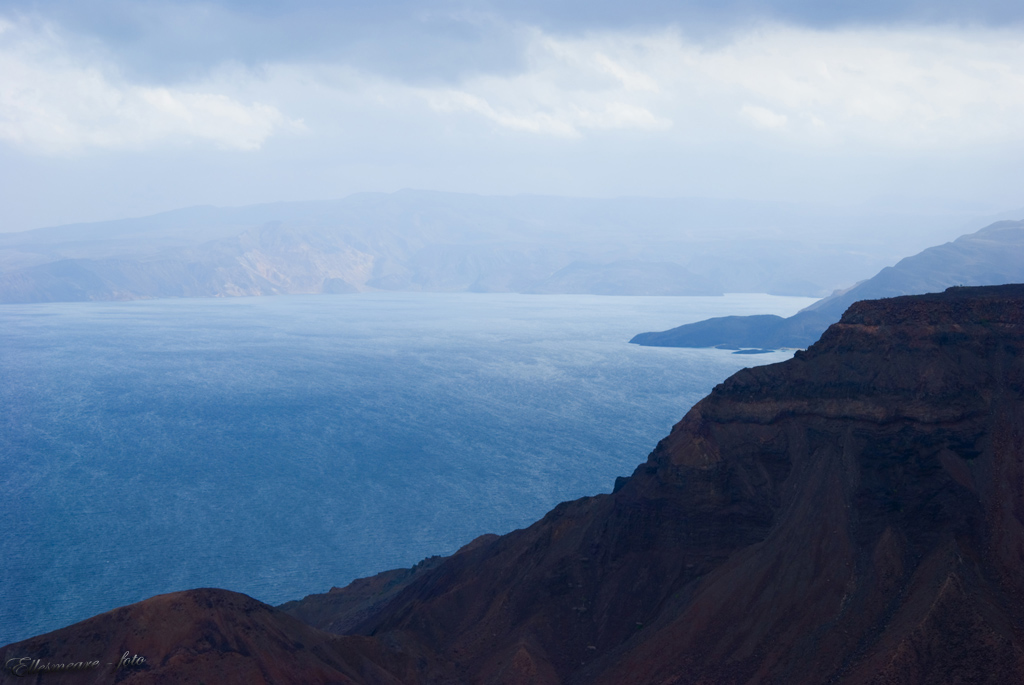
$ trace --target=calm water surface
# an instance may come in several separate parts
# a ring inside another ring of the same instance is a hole
[[[436,554],[449,554],[482,532],[502,533],[528,525],[560,501],[610,490],[616,475],[628,475],[692,404],[739,367],[788,359],[787,351],[750,357],[717,350],[647,348],[626,344],[631,335],[713,316],[754,313],[792,314],[813,300],[759,295],[690,298],[377,293],[358,295],[1,306],[0,325],[0,646],[155,594],[203,586],[225,587],[275,604]]]

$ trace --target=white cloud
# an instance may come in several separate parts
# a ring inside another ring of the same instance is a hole
[[[93,149],[143,149],[167,143],[198,142],[236,150],[257,150],[276,129],[292,124],[277,108],[257,102],[244,103],[200,85],[195,87],[165,87],[129,83],[120,78],[116,68],[98,61],[91,64],[69,54],[53,31],[26,29],[7,22],[0,25],[0,138],[39,152],[56,154]]]
[[[779,114],[767,108],[748,104],[744,104],[741,108],[740,113],[758,128],[769,129],[781,128],[785,126],[788,120],[787,116]]]
[[[537,133],[545,133],[569,137],[579,137],[579,132],[573,124],[548,112],[540,111],[526,112],[518,114],[506,109],[497,109],[482,97],[464,91],[448,89],[439,91],[425,90],[422,95],[434,109],[440,112],[468,111],[479,114],[502,126],[512,129]]]
[[[350,192],[413,187],[500,194],[521,192],[578,195],[698,195],[861,203],[882,196],[953,206],[1020,206],[1024,175],[1019,163],[1024,140],[1024,29],[934,28],[816,30],[769,24],[699,43],[674,30],[557,35],[522,26],[505,26],[522,59],[503,61],[501,69],[468,71],[432,81],[420,72],[415,83],[343,62],[268,61],[257,66],[222,62],[184,83],[128,78],[137,71],[115,62],[113,49],[81,36],[56,33],[20,20],[0,22],[0,159],[2,219],[21,211],[20,226],[142,213],[197,203],[229,204],[336,196]],[[210,155],[215,148],[259,150],[259,154]],[[131,149],[93,164],[91,153]],[[78,154],[75,164],[47,157],[70,152]]]
[[[835,145],[872,143],[905,148],[939,147],[1024,139],[1024,57],[1024,34],[1019,30],[895,29],[819,30],[782,26],[763,26],[709,47],[688,41],[672,30],[640,35],[610,33],[568,38],[532,32],[525,69],[513,75],[478,75],[451,87],[420,91],[436,112],[473,112],[500,126],[540,134],[580,137],[589,130],[635,129],[662,132],[672,128],[683,137],[722,139],[761,130],[763,135],[786,135],[788,141]]]
[[[300,187],[298,168],[315,170],[302,177],[309,188],[385,189],[410,186],[501,192],[766,194],[824,192],[830,182],[837,196],[870,186],[891,193],[892,181],[880,182],[877,168],[922,168],[960,192],[969,165],[1020,149],[1024,137],[1024,31],[946,28],[817,30],[778,25],[761,26],[713,43],[696,43],[675,30],[556,35],[521,26],[522,66],[507,72],[479,72],[437,84],[409,83],[341,63],[276,62],[256,68],[222,64],[186,85],[132,82],[113,64],[42,29],[0,22],[0,141],[38,154],[140,149],[139,163],[159,165],[165,148],[267,150],[259,165],[239,161],[253,177],[267,176],[268,197],[283,187]],[[305,120],[304,135],[289,137],[286,145],[266,145],[274,136],[300,128]],[[1012,185],[1007,174],[993,174],[989,184]],[[762,168],[773,169],[773,186],[766,185]],[[901,171],[900,183],[912,183],[912,174]],[[547,176],[523,169],[547,168]]]
[[[94,148],[143,149],[170,144],[195,143],[240,150],[257,150],[276,132],[303,126],[294,116],[316,122],[313,137],[376,120],[415,122],[438,116],[531,135],[580,140],[599,132],[634,131],[682,147],[695,141],[732,144],[750,137],[778,138],[792,145],[916,150],[1024,141],[1024,32],[1018,29],[862,29],[820,30],[779,25],[760,26],[713,44],[695,43],[673,29],[644,33],[610,32],[562,37],[523,27],[524,67],[513,73],[480,73],[434,87],[409,84],[341,64],[270,63],[260,69],[218,68],[190,86],[129,83],[114,66],[88,55],[76,57],[53,31],[0,21],[0,138],[33,150],[60,152]]]
[[[648,74],[627,64],[621,56],[622,46],[591,44],[560,40],[531,29],[527,52],[527,69],[521,73],[508,76],[479,75],[466,79],[455,88],[420,89],[421,95],[438,112],[474,112],[503,127],[536,133],[567,137],[580,137],[588,130],[638,129],[647,130],[663,130],[671,127],[671,120],[653,113],[649,107],[652,99],[660,90],[657,82]]]
[[[835,141],[869,141],[915,147],[1024,139],[1024,131],[1016,123],[1024,114],[1024,42],[1019,31],[931,29],[818,31],[777,26],[739,36],[734,42],[713,50],[693,51],[680,43],[680,59],[687,58],[691,80],[702,81],[721,98],[731,92],[794,123],[803,122],[803,134],[816,135],[824,128]],[[745,110],[755,124],[764,125],[768,119]]]

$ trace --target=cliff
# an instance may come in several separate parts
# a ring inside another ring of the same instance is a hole
[[[477,541],[446,560],[435,560],[408,574],[386,575],[283,607],[315,625],[309,628],[281,611],[220,591],[212,600],[189,599],[187,621],[174,611],[174,600],[159,597],[4,649],[3,654],[85,658],[105,644],[145,655],[153,667],[128,673],[123,682],[150,683],[219,678],[224,663],[257,675],[250,682],[326,682],[326,671],[339,682],[469,683],[605,684],[836,683],[1004,683],[1024,680],[1024,286],[950,289],[944,293],[855,303],[813,346],[786,362],[739,371],[692,408],[616,492],[564,503],[527,529]],[[280,675],[279,662],[309,669],[309,680]],[[349,634],[331,637],[324,629],[333,627]]]
[[[875,276],[824,298],[791,317],[786,318],[770,315],[720,317],[680,326],[666,331],[642,333],[633,337],[630,342],[645,346],[696,347],[729,346],[766,348],[796,347],[804,348],[813,343],[829,325],[839,320],[848,307],[857,301],[939,291],[952,286],[997,285],[1024,281],[1024,221],[1001,221],[951,242],[933,247],[901,260],[894,266],[884,268]]]

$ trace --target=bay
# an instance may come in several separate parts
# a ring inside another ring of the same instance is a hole
[[[451,553],[478,535],[527,526],[560,501],[611,491],[615,476],[630,474],[691,405],[743,366],[787,360],[792,352],[739,356],[723,350],[650,348],[627,344],[632,335],[714,316],[768,313],[790,316],[813,299],[742,294],[719,297],[611,297],[560,295],[370,293],[357,295],[14,305],[0,306],[0,645],[26,638],[153,595],[195,587],[224,587],[276,604],[390,568],[409,566],[429,555]]]

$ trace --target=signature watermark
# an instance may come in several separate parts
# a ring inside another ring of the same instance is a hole
[[[31,657],[21,657],[5,658],[3,666],[4,671],[18,677],[26,677],[49,673],[63,673],[87,671],[97,669],[104,665],[113,667],[117,671],[127,668],[144,666],[146,662],[145,657],[125,651],[117,663],[109,662],[105,664],[98,660],[59,662],[53,662]]]

